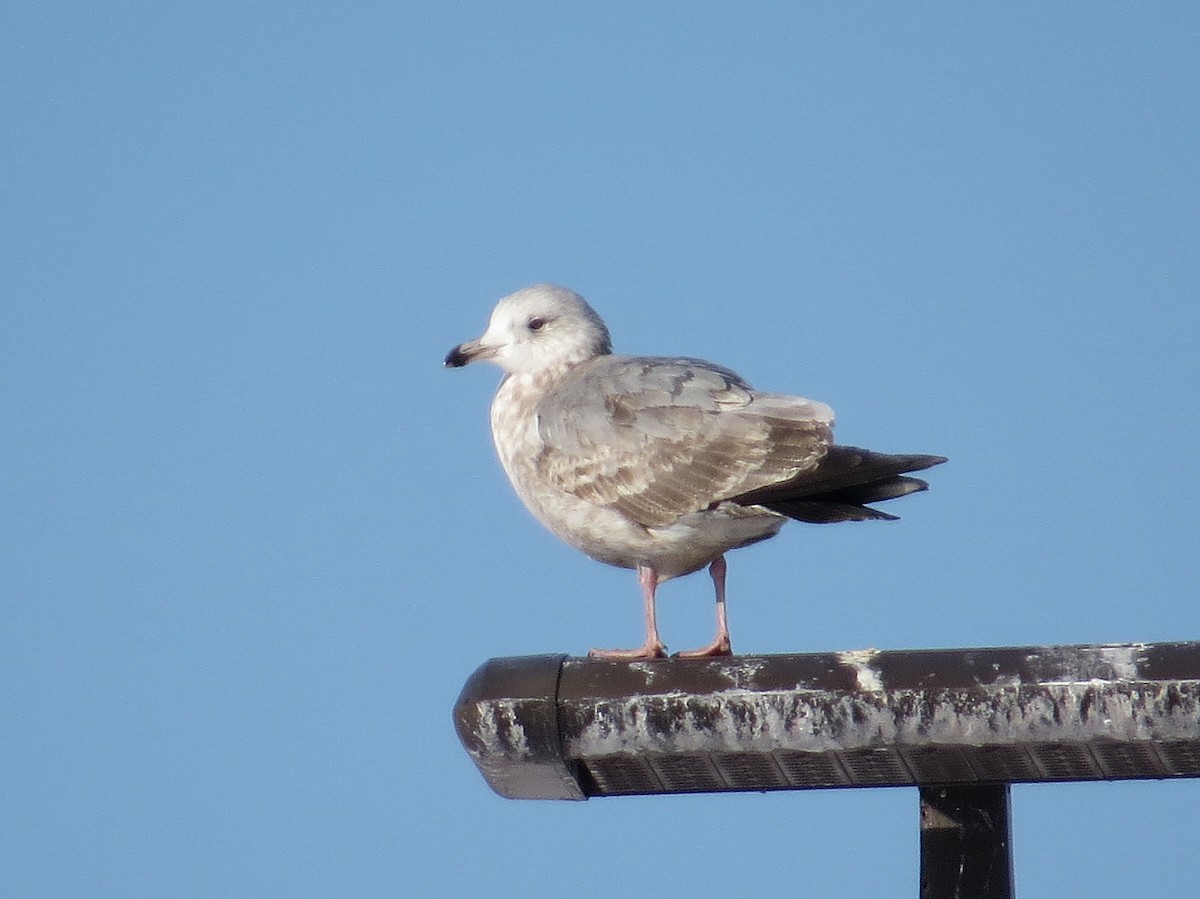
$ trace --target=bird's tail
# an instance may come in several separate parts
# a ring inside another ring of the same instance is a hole
[[[897,517],[871,508],[868,504],[896,498],[927,489],[928,485],[924,480],[905,476],[908,472],[919,471],[947,461],[945,457],[913,454],[882,454],[854,447],[834,445],[817,466],[784,482],[734,497],[733,501],[743,505],[760,505],[799,521],[818,523],[869,520],[893,520]]]

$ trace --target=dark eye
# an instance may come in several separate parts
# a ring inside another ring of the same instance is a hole
[[[536,332],[542,330],[547,323],[546,319],[539,317],[534,317],[528,321],[527,326],[530,331]]]

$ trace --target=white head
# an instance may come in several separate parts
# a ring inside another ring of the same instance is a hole
[[[611,351],[611,341],[605,324],[581,296],[566,288],[548,284],[537,284],[518,291],[500,300],[493,312],[487,330],[480,338],[462,344],[450,351],[445,360],[447,367],[460,367],[476,360],[489,360],[509,373],[518,374],[554,369],[565,369]]]

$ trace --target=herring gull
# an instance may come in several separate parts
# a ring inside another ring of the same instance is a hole
[[[926,482],[905,475],[946,461],[941,456],[883,454],[833,443],[834,410],[823,403],[795,396],[757,391],[730,369],[692,358],[613,355],[607,326],[581,296],[561,286],[539,284],[515,292],[497,303],[484,334],[449,351],[444,365],[457,368],[477,360],[491,361],[505,372],[491,407],[491,427],[497,454],[519,498],[542,524],[564,541],[600,562],[636,570],[642,591],[646,633],[644,645],[633,650],[591,650],[594,658],[655,659],[667,654],[656,625],[655,597],[658,584],[708,566],[716,592],[717,635],[708,646],[678,656],[700,657],[731,654],[725,599],[725,552],[773,537],[788,519],[817,523],[895,519],[868,505],[926,489]]]

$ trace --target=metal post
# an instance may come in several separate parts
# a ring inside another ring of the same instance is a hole
[[[920,787],[920,824],[921,838],[920,899],[1010,899],[1014,896],[1011,853],[1010,787],[1007,783],[965,786],[932,785]]]

